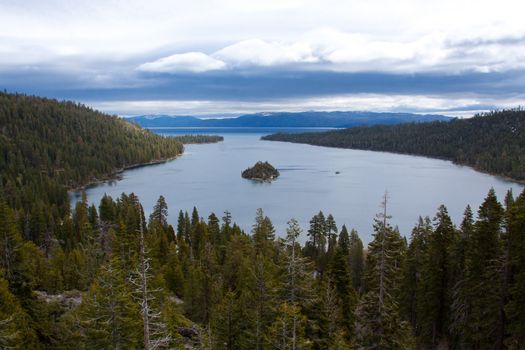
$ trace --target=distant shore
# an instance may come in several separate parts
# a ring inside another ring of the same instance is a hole
[[[427,155],[412,153],[405,153],[392,151],[378,150],[367,149],[353,148],[337,146],[324,145],[312,143],[304,142],[297,142],[289,140],[282,140],[278,139],[266,138],[268,136],[274,136],[272,135],[266,135],[262,137],[261,136],[261,140],[275,142],[284,142],[298,144],[304,144],[312,146],[334,148],[339,149],[354,150],[374,152],[379,152],[420,157],[431,159],[435,159],[452,162],[453,164],[470,168],[477,172],[493,176],[498,177],[507,181],[521,184],[525,186],[525,180],[521,180],[513,178],[500,174],[496,173],[492,173],[478,168],[472,165],[455,161],[455,160],[443,157],[432,157]]]

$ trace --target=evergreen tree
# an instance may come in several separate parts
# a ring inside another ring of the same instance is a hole
[[[328,246],[327,251],[328,255],[331,256],[334,252],[335,248],[337,244],[337,233],[338,231],[336,223],[334,217],[330,213],[326,219],[326,227],[325,227]]]
[[[23,244],[23,240],[17,227],[13,211],[2,201],[0,201],[0,264],[1,272],[3,272],[3,277],[12,282],[14,280],[17,267],[20,262],[19,250]]]
[[[364,265],[363,244],[356,230],[352,229],[350,234],[349,243],[349,259],[350,269],[352,277],[352,283],[354,290],[358,291],[362,291],[362,277],[364,269]],[[343,226],[343,230],[347,231],[345,226]]]
[[[292,218],[288,223],[288,226],[286,231],[284,268],[285,268],[283,288],[284,301],[279,308],[279,314],[276,320],[271,327],[270,334],[278,329],[282,330],[282,335],[279,341],[273,346],[286,346],[292,349],[304,348],[306,345],[305,341],[302,337],[304,316],[301,312],[301,306],[306,307],[312,300],[311,291],[312,293],[312,273],[308,262],[305,258],[301,256],[300,251],[297,246],[297,239],[300,235],[302,231],[296,219]]]
[[[510,251],[509,268],[511,272],[511,278],[509,282],[509,301],[505,307],[508,325],[508,336],[505,342],[509,349],[522,349],[525,345],[525,308],[522,306],[525,305],[525,191],[523,191],[514,202],[507,209],[507,239],[510,244]]]
[[[211,240],[214,244],[221,245],[225,245],[225,241],[221,238],[223,238],[220,231],[220,224],[219,220],[215,214],[211,213],[208,218],[208,232]]]
[[[349,259],[349,248],[343,234],[343,240],[340,240],[339,246],[337,246],[334,257],[331,263],[330,270],[330,277],[335,289],[339,301],[341,317],[341,324],[347,339],[353,339],[354,323],[354,314],[357,301],[357,294],[352,285],[352,277],[348,263]]]
[[[242,317],[243,313],[240,307],[237,295],[232,291],[227,291],[221,301],[217,306],[216,309],[213,328],[215,333],[214,335],[213,348],[230,350],[237,349],[242,349],[244,344],[243,333],[244,320]]]
[[[436,348],[440,343],[448,344],[449,340],[448,326],[450,317],[450,311],[452,303],[451,298],[451,292],[453,285],[453,260],[451,254],[452,246],[456,239],[456,231],[452,223],[447,210],[444,206],[440,206],[436,215],[435,222],[435,229],[431,231],[427,238],[427,250],[422,264],[421,279],[417,291],[419,295],[417,307],[417,323],[420,328],[420,337],[423,342],[432,348]]]
[[[319,273],[322,273],[324,269],[324,256],[326,252],[326,245],[327,241],[326,232],[326,226],[327,228],[325,217],[322,211],[321,211],[311,219],[310,223],[310,227],[307,234],[309,238],[305,245],[304,252],[305,256],[311,257],[315,262],[316,268]]]
[[[116,215],[115,208],[115,203],[112,198],[112,197],[107,195],[105,193],[101,200],[99,207],[99,212],[100,220],[103,222],[114,222],[115,220]]]
[[[146,250],[144,238],[143,221],[141,218],[138,232],[140,241],[139,250],[139,260],[137,268],[136,277],[132,281],[136,288],[135,292],[140,306],[140,311],[142,315],[143,333],[143,345],[145,350],[154,350],[160,348],[167,347],[172,339],[168,331],[166,323],[164,322],[162,313],[156,310],[155,303],[159,302],[159,296],[162,290],[151,288],[152,276],[150,270],[150,261],[146,254]],[[142,208],[138,208],[140,212]]]
[[[0,277],[0,348],[5,349],[20,349],[37,348],[36,337],[28,323],[28,317],[21,307],[15,296],[9,291],[7,281]]]
[[[156,222],[160,224],[162,226],[166,228],[168,224],[167,220],[168,214],[168,207],[164,197],[161,195],[158,199],[153,209],[153,211],[150,216],[150,221]]]
[[[269,256],[271,255],[272,245],[275,238],[274,234],[275,230],[271,221],[264,213],[262,209],[258,208],[256,212],[255,223],[252,227],[252,235],[255,243],[256,251],[259,253]]]
[[[120,261],[115,256],[102,266],[96,278],[82,302],[80,309],[80,320],[83,331],[83,338],[87,348],[100,349],[123,349],[140,347],[141,340],[141,330],[140,313],[138,305],[133,302],[131,288],[126,282]]]
[[[351,344],[348,340],[348,336],[341,326],[342,322],[341,306],[339,297],[332,281],[328,278],[322,281],[318,292],[319,296],[318,302],[319,304],[317,311],[318,319],[318,336],[314,344],[314,348],[325,349],[342,350],[351,349]]]
[[[361,299],[356,309],[356,344],[358,348],[371,349],[405,349],[413,347],[407,322],[402,322],[399,313],[399,306],[397,298],[401,276],[401,268],[403,257],[403,241],[398,232],[391,227],[387,220],[391,217],[387,215],[387,195],[385,194],[382,204],[383,212],[379,214],[375,220],[373,241],[369,244],[365,274],[366,292]]]
[[[450,324],[449,328],[453,337],[453,341],[456,347],[465,348],[469,346],[465,334],[471,308],[469,296],[467,277],[467,253],[469,249],[470,242],[474,228],[474,222],[473,215],[470,205],[465,210],[459,233],[456,240],[453,245],[451,256],[453,264],[452,268],[453,272],[452,301],[451,309]]]
[[[231,233],[232,235],[232,226],[231,228],[232,220],[231,214],[229,211],[225,211],[223,216],[222,219],[223,224],[221,228],[222,233],[226,238],[228,241],[230,238]]]
[[[184,214],[182,210],[180,210],[179,213],[177,223],[177,240],[178,244],[179,244],[185,240],[187,236],[186,229],[186,223]]]
[[[253,264],[250,269],[250,276],[248,283],[246,297],[250,300],[249,307],[252,317],[250,330],[248,332],[252,341],[251,345],[253,349],[260,350],[267,348],[265,336],[267,330],[275,313],[277,297],[276,292],[278,287],[275,277],[277,266],[267,257],[257,253],[254,258]]]
[[[433,231],[430,218],[426,217],[425,218],[419,217],[418,224],[413,228],[410,243],[407,252],[407,256],[404,271],[402,294],[402,312],[406,318],[410,321],[413,330],[416,335],[419,335],[421,326],[420,327],[418,316],[418,304],[422,303],[423,296],[419,295],[422,289],[421,285],[421,281],[424,276],[423,266],[426,258],[428,247],[428,240]]]
[[[306,317],[301,314],[299,306],[289,304],[285,302],[279,306],[277,315],[268,332],[268,336],[267,338],[273,349],[284,350],[305,350],[311,348],[311,342],[305,337],[305,331]]]
[[[502,253],[500,236],[503,216],[503,208],[496,198],[495,191],[491,189],[478,211],[478,219],[475,224],[467,253],[466,278],[471,304],[471,309],[468,316],[466,333],[467,341],[476,349],[495,346],[497,338],[499,304],[501,280],[501,275],[499,271]]]

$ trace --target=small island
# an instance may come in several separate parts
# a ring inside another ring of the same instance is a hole
[[[279,171],[269,163],[265,162],[259,161],[254,166],[247,169],[242,172],[242,177],[248,179],[260,181],[272,181],[280,175]]]

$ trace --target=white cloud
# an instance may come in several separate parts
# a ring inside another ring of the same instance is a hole
[[[425,46],[416,51],[417,45],[434,36],[440,36],[447,40],[457,38],[481,38],[519,36],[525,34],[525,22],[523,18],[525,3],[520,0],[479,0],[474,3],[469,0],[443,0],[434,2],[422,0],[375,0],[371,1],[353,0],[200,0],[191,1],[151,0],[146,3],[139,0],[92,0],[88,2],[75,2],[59,0],[27,1],[0,1],[0,61],[7,65],[48,63],[71,56],[103,60],[109,57],[118,60],[135,60],[145,54],[149,56],[156,52],[182,53],[191,51],[212,52],[218,47],[225,47],[224,55],[236,53],[239,43],[262,51],[261,58],[253,57],[241,51],[247,57],[242,61],[265,65],[283,62],[300,62],[322,58],[335,62],[364,62],[368,54],[390,62],[413,58],[432,64],[435,57],[448,52],[439,47]],[[303,40],[305,34],[320,28],[333,28],[336,32],[349,34],[327,36],[326,52],[315,52],[324,48],[321,44]],[[491,64],[476,64],[481,69],[502,69],[505,64],[499,66],[490,55]],[[262,39],[263,44],[254,42],[250,38]],[[431,54],[423,50],[438,50]],[[226,50],[226,46],[232,42],[233,46]]]
[[[151,62],[144,63],[137,67],[138,70],[150,72],[172,73],[181,72],[190,72],[199,73],[214,70],[224,69],[226,65],[223,61],[211,57],[201,52],[186,52],[188,53],[176,54],[161,58]]]
[[[222,100],[218,101],[198,100],[165,100],[131,101],[87,102],[96,108],[109,113],[124,115],[157,114],[188,115],[229,115],[234,114],[238,115],[247,113],[285,111],[295,112],[311,110],[326,111],[367,111],[386,112],[390,111],[428,113],[439,113],[452,116],[468,117],[478,112],[486,111],[487,105],[499,108],[507,108],[525,104],[525,95],[502,99],[483,96],[461,97],[452,95],[448,96],[440,96],[389,94],[347,94],[330,96],[305,98],[295,98],[259,101]],[[478,105],[479,109],[473,110]]]
[[[468,37],[448,36],[438,33],[432,33],[413,40],[381,39],[365,34],[344,32],[328,28],[322,28],[305,33],[296,41],[267,41],[260,39],[243,40],[220,49],[209,55],[194,52],[172,55],[151,63],[143,64],[140,69],[164,72],[177,71],[192,71],[199,72],[214,69],[247,67],[258,66],[263,67],[293,65],[297,68],[356,72],[358,71],[407,72],[435,72],[455,73],[466,71],[489,72],[525,68],[525,37],[492,36],[489,41],[484,37]]]
[[[242,41],[226,47],[215,52],[212,56],[223,60],[233,65],[251,65],[268,66],[292,63],[310,63],[317,62],[318,58],[313,55],[312,48],[308,43],[304,42],[281,43],[277,42],[269,42],[259,39],[251,39]]]

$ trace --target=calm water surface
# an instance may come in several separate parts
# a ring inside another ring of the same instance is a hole
[[[420,215],[433,217],[440,203],[446,205],[454,222],[459,225],[465,206],[469,204],[476,210],[489,190],[493,186],[501,200],[510,187],[518,195],[523,189],[523,185],[478,172],[466,167],[454,165],[450,162],[419,157],[378,152],[338,149],[280,142],[260,141],[260,136],[276,130],[234,129],[158,129],[153,131],[166,135],[190,133],[207,133],[220,134],[225,137],[224,142],[204,145],[187,145],[185,154],[174,161],[125,171],[122,180],[102,183],[86,190],[89,201],[97,204],[105,193],[115,198],[124,192],[138,195],[148,215],[159,196],[164,195],[168,203],[170,223],[176,225],[178,210],[191,211],[195,205],[204,218],[214,211],[220,218],[225,210],[230,211],[235,222],[248,232],[253,224],[256,209],[260,207],[272,219],[279,235],[284,235],[287,221],[293,217],[298,219],[304,230],[301,240],[305,240],[309,220],[320,210],[327,214],[332,213],[339,227],[343,224],[356,229],[365,243],[370,242],[374,215],[380,210],[379,205],[385,190],[389,193],[389,211],[392,216],[391,223],[398,226],[403,235],[409,236],[412,228]],[[260,183],[240,178],[241,171],[254,164],[257,160],[268,161],[280,171],[281,176],[273,183]],[[70,200],[76,201],[81,194],[73,193]]]

